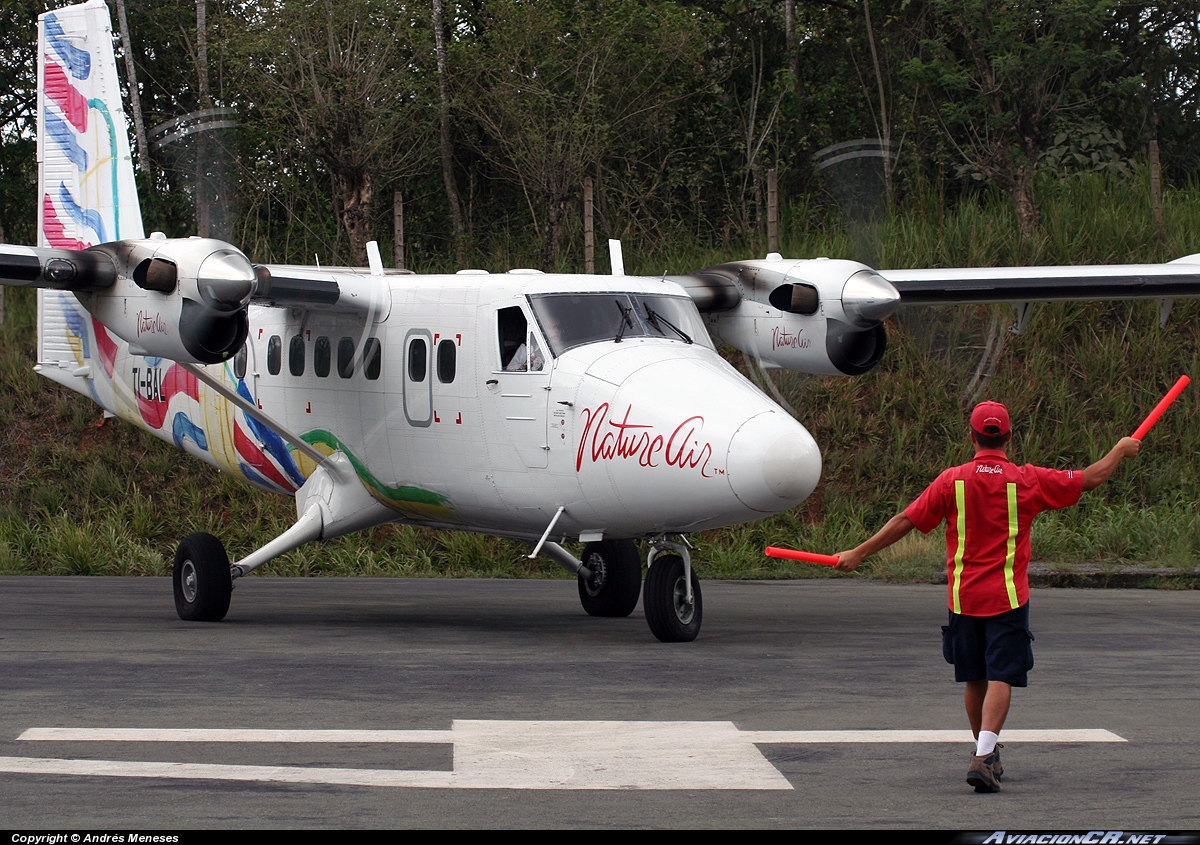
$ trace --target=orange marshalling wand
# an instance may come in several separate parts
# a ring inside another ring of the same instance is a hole
[[[764,552],[768,556],[797,560],[811,563],[834,566],[838,563],[839,557],[835,555],[828,555],[776,547],[767,547]]]
[[[1181,375],[1175,384],[1132,435],[1133,439],[1141,441],[1150,430],[1169,406],[1170,406],[1190,382],[1188,375]]]

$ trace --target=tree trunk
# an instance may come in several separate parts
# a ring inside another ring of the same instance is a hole
[[[122,46],[135,128],[136,143],[138,151],[138,165],[141,170],[148,173],[150,165],[148,144],[133,56],[124,0],[116,0],[116,5]]]
[[[394,191],[393,204],[394,247],[395,269],[405,269],[405,247],[404,236],[403,203],[401,191]]]
[[[1024,164],[1017,167],[1012,178],[1012,182],[1009,192],[1014,204],[1021,238],[1023,242],[1029,242],[1036,231],[1039,221],[1039,213],[1034,194],[1032,168]]]
[[[350,258],[352,266],[367,266],[366,244],[370,239],[370,228],[371,206],[373,195],[373,180],[370,172],[359,174],[334,174],[334,180],[342,201],[342,221],[348,236],[350,249]]]
[[[541,269],[545,272],[554,272],[561,240],[562,226],[566,210],[567,198],[562,190],[551,192],[547,192],[545,236],[541,264]]]
[[[795,93],[800,96],[802,84],[800,78],[798,56],[795,41],[795,0],[785,0],[784,6],[785,22],[785,45]]]
[[[1163,214],[1162,199],[1161,167],[1159,145],[1156,138],[1152,138],[1149,142],[1149,156],[1151,207],[1157,237],[1161,241],[1165,239],[1165,227]]]
[[[465,230],[461,206],[453,171],[453,154],[450,133],[450,119],[449,110],[450,100],[447,75],[447,59],[444,28],[443,0],[432,0],[432,21],[434,30],[440,105],[440,149],[442,172],[452,223],[455,246],[455,257],[459,267],[463,268],[466,264]]]
[[[202,237],[213,237],[212,224],[211,192],[209,169],[209,157],[206,131],[196,133],[195,192],[196,220],[197,233]],[[213,104],[209,88],[206,19],[206,10],[207,0],[196,0],[197,54],[197,66],[198,92],[201,108],[210,109]]]
[[[777,168],[770,168],[767,174],[767,232],[768,252],[774,253],[779,251],[778,225],[778,197]]]
[[[883,75],[877,49],[869,8],[869,0],[863,0],[863,5],[866,29],[878,91],[880,115],[880,131],[884,154],[884,180],[886,199],[890,211],[893,189],[892,182],[892,168],[890,142],[890,123],[888,117]]]
[[[594,252],[594,226],[593,181],[590,176],[585,178],[583,183],[584,195],[584,248],[585,272],[592,275],[595,271]]]

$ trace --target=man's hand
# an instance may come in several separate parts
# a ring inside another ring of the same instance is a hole
[[[852,572],[858,569],[862,562],[865,556],[859,553],[857,549],[840,552],[837,556],[839,560],[835,567],[837,569],[844,572]]]
[[[898,541],[910,532],[914,526],[905,513],[900,513],[893,518],[871,538],[854,549],[838,553],[839,561],[836,567],[839,571],[851,572],[857,570],[863,561],[871,555]]]
[[[1135,439],[1131,437],[1123,437],[1114,448],[1114,451],[1121,451],[1121,458],[1135,457],[1139,452],[1142,444],[1140,440]]]
[[[1089,491],[1104,483],[1112,474],[1123,459],[1136,456],[1141,448],[1141,442],[1131,437],[1123,437],[1110,451],[1105,457],[1085,469],[1083,476],[1083,491]]]

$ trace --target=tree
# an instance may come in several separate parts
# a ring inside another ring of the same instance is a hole
[[[36,164],[35,143],[36,121],[36,18],[43,4],[34,0],[0,0],[0,242],[36,244]]]
[[[484,37],[465,47],[463,76],[473,82],[471,90],[462,93],[465,108],[481,127],[491,149],[500,153],[493,162],[499,172],[519,185],[543,240],[541,265],[549,271],[557,260],[568,203],[581,187],[583,178],[646,132],[689,93],[687,86],[700,44],[693,18],[671,2],[649,8],[631,0],[618,0],[601,6],[564,0],[532,3],[497,2],[488,9]]]
[[[247,61],[241,84],[254,107],[247,119],[284,133],[292,132],[304,149],[322,165],[332,181],[340,219],[349,240],[351,262],[366,265],[366,244],[371,238],[372,206],[377,188],[387,179],[419,169],[426,163],[426,140],[431,134],[433,98],[429,94],[428,77],[417,57],[425,51],[428,31],[419,28],[429,18],[384,0],[320,0],[316,2],[278,0],[245,10],[249,16],[239,42]]]
[[[924,85],[934,94],[939,121],[959,156],[963,171],[997,185],[1011,197],[1023,238],[1031,237],[1040,218],[1034,191],[1034,177],[1040,155],[1051,145],[1060,116],[1093,110],[1097,102],[1112,90],[1114,70],[1120,66],[1121,50],[1106,34],[1113,19],[1113,5],[1089,0],[1059,0],[1050,4],[1023,0],[929,0],[931,36],[922,41],[922,56],[909,61],[904,70],[909,81]]]

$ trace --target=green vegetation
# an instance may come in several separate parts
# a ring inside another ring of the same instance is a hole
[[[1200,374],[1198,303],[1180,302],[1160,329],[1156,303],[1075,303],[1036,307],[1023,335],[1008,334],[1011,309],[978,307],[907,310],[889,324],[889,351],[879,368],[857,379],[769,373],[766,377],[814,434],[825,455],[823,482],[811,499],[794,511],[755,523],[696,536],[698,569],[705,578],[838,577],[828,569],[764,558],[763,546],[778,545],[834,552],[860,540],[918,494],[940,468],[967,460],[966,417],[978,394],[1005,401],[1015,417],[1014,460],[1064,467],[1085,466],[1137,425],[1179,373]],[[292,501],[262,494],[115,419],[100,428],[98,406],[33,374],[35,299],[29,291],[9,290],[0,348],[0,573],[164,574],[179,538],[198,529],[219,535],[234,556],[246,553],[291,524]],[[1021,241],[1011,204],[1000,194],[943,208],[943,201],[915,195],[881,230],[883,266],[1164,261],[1200,249],[1200,188],[1170,191],[1165,198],[1167,228],[1160,240],[1151,221],[1143,177],[1086,174],[1042,187],[1043,221],[1037,239]],[[1200,393],[1188,389],[1147,439],[1144,453],[1074,509],[1042,516],[1034,531],[1034,557],[1068,565],[1077,562],[1151,562],[1194,572],[1200,557],[1200,433],[1195,424]],[[525,547],[492,538],[388,526],[291,553],[265,568],[265,574],[526,577],[562,577],[553,563],[518,560]],[[942,568],[943,542],[937,534],[911,537],[869,562],[871,576],[891,580],[925,580]],[[784,251],[795,256],[838,255],[850,248],[847,235],[792,208]],[[630,268],[643,273],[692,269],[737,256],[681,244],[652,254],[630,252]],[[981,392],[971,387],[983,345],[992,329],[1000,346],[991,381]],[[739,356],[733,362],[759,381],[765,376]]]

